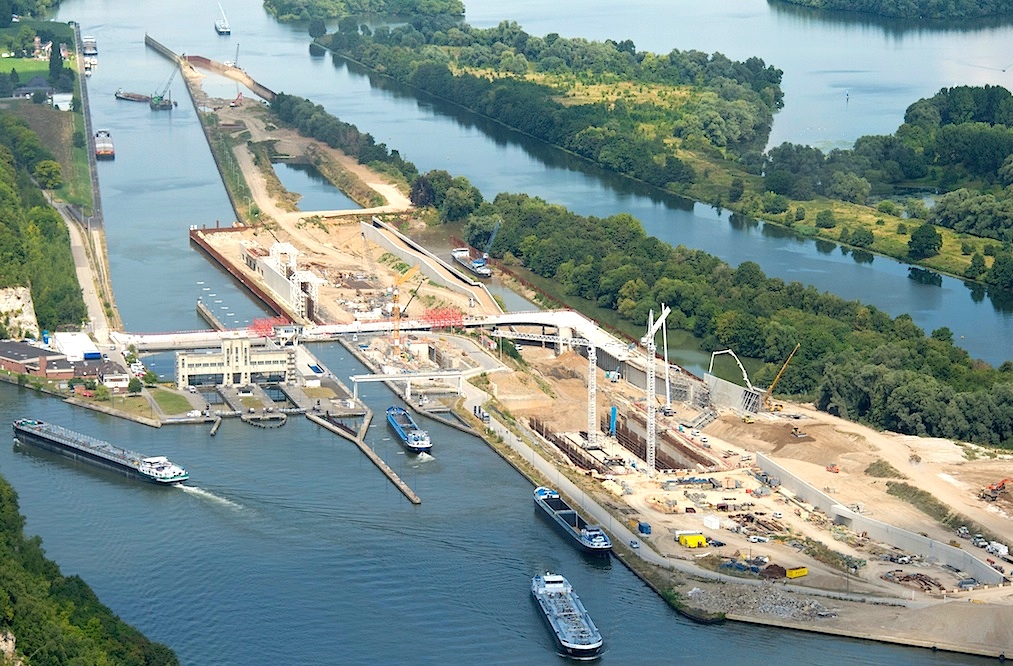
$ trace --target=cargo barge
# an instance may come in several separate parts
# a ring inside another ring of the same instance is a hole
[[[151,96],[138,93],[122,91],[124,90],[119,89],[113,94],[117,99],[134,102],[147,103],[151,101]]]
[[[388,422],[395,431],[405,448],[412,452],[429,452],[433,446],[427,432],[418,427],[408,411],[401,407],[391,406],[386,411]]]
[[[115,159],[115,152],[111,134],[108,130],[98,130],[95,134],[95,155],[97,159]]]
[[[557,491],[546,487],[539,487],[534,490],[533,496],[535,504],[559,527],[586,552],[601,555],[608,555],[612,547],[611,540],[600,526],[587,523],[579,514],[562,499]]]
[[[459,264],[466,268],[470,272],[478,277],[484,278],[488,278],[492,276],[492,272],[488,265],[488,255],[484,255],[479,258],[472,258],[470,249],[466,247],[452,249],[451,254],[452,258]]]
[[[533,597],[537,602],[559,646],[567,656],[579,659],[591,659],[598,656],[603,644],[602,636],[567,579],[557,574],[547,573],[533,578],[531,587]]]
[[[108,442],[68,430],[60,426],[34,419],[23,418],[13,422],[14,439],[21,444],[29,444],[46,450],[122,473],[130,477],[159,485],[172,485],[179,484],[188,479],[188,474],[184,468],[171,462],[165,457],[145,457],[138,453],[117,447]]]

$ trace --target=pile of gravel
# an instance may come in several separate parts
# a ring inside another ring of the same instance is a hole
[[[834,612],[812,598],[788,593],[771,584],[757,585],[742,585],[730,583],[712,586],[706,589],[694,588],[688,593],[689,598],[688,605],[707,612],[746,615],[772,616],[782,620],[811,621],[836,616]]]

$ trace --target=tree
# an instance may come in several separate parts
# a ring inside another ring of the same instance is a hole
[[[817,213],[815,221],[815,226],[818,228],[833,228],[836,224],[832,210],[822,210]]]
[[[143,388],[142,382],[139,378],[135,377],[131,377],[128,383],[127,391],[131,394],[137,394],[141,392]]]
[[[866,248],[870,247],[874,241],[874,235],[872,231],[863,226],[857,228],[851,233],[849,243],[855,247]]]
[[[309,36],[314,39],[317,39],[325,35],[327,32],[326,26],[322,18],[314,18],[309,21],[308,30]]]
[[[150,369],[146,371],[141,379],[146,386],[151,386],[155,385],[158,381],[158,375]]]
[[[938,233],[933,225],[926,223],[916,228],[912,233],[908,243],[908,249],[909,257],[915,261],[937,255],[942,246],[942,236]]]
[[[60,164],[52,160],[42,160],[36,166],[34,170],[34,176],[40,187],[47,190],[53,190],[57,189],[63,185],[62,174],[62,168]]]
[[[732,203],[739,201],[744,193],[744,181],[740,178],[734,178],[730,184],[728,193],[729,199]]]
[[[64,66],[63,59],[60,47],[57,43],[53,42],[50,50],[49,67],[49,81],[54,84],[60,79]]]
[[[986,272],[986,263],[983,255],[979,253],[976,253],[972,256],[970,264],[964,271],[964,276],[971,279],[976,279]]]

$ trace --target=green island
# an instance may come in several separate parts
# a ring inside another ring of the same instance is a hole
[[[1013,13],[1013,6],[1002,0],[773,0],[778,2],[816,9],[865,14],[895,18],[916,19],[920,20],[963,19],[996,16],[1006,16]]]
[[[789,228],[800,235],[842,244],[854,250],[855,261],[869,261],[878,253],[1003,290],[1013,290],[1013,222],[1002,215],[1013,166],[1008,91],[1000,87],[954,87],[912,104],[895,135],[859,137],[852,149],[830,151],[787,143],[763,153],[775,111],[782,106],[781,72],[755,57],[736,63],[722,55],[678,50],[662,55],[637,51],[630,40],[595,42],[556,36],[534,37],[509,21],[483,31],[445,17],[420,17],[407,25],[372,29],[342,20],[338,31],[318,37],[315,42],[378,73],[447,100],[588,159],[606,169],[686,197]],[[934,192],[949,194],[938,208],[926,206],[922,197]],[[963,221],[985,208],[992,219],[986,223]]]
[[[17,495],[8,482],[0,477],[0,561],[0,635],[8,642],[14,638],[19,657],[0,654],[1,664],[115,664],[145,666],[170,666],[179,663],[173,651],[165,645],[153,642],[124,622],[100,602],[88,585],[79,576],[64,576],[57,565],[46,558],[40,538],[24,536],[24,518],[19,511]]]

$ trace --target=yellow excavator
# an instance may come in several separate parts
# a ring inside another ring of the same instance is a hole
[[[763,396],[763,405],[766,410],[773,412],[779,412],[783,410],[783,406],[779,403],[773,403],[771,397],[775,387],[785,371],[789,363],[794,355],[800,347],[800,343],[797,343],[792,351],[789,355]]]
[[[402,309],[399,302],[399,294],[400,286],[413,277],[420,269],[420,265],[415,265],[395,280],[392,290],[392,311],[393,323],[392,334],[393,344],[397,353],[401,353],[400,323],[402,316]]]

